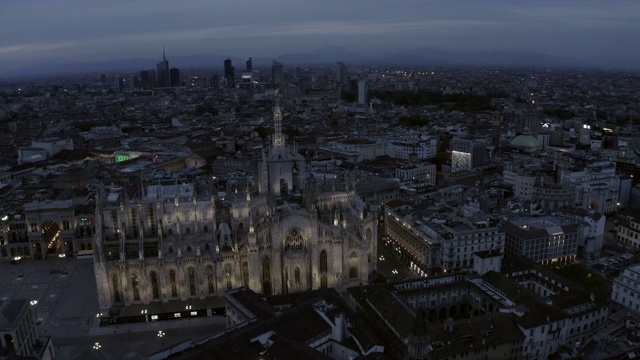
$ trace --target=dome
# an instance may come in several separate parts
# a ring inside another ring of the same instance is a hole
[[[528,128],[525,128],[522,134],[516,137],[511,141],[510,145],[514,147],[533,150],[538,149],[541,147],[537,138],[533,136]]]

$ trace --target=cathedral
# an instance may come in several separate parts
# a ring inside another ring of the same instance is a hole
[[[355,194],[355,178],[347,171],[318,174],[311,169],[293,146],[287,146],[282,129],[282,114],[277,101],[274,112],[274,133],[270,146],[257,157],[253,172],[230,174],[223,185],[212,176],[179,179],[147,181],[102,182],[96,194],[96,231],[94,239],[94,263],[100,309],[158,302],[183,301],[221,296],[225,291],[242,286],[267,295],[283,294],[329,287],[341,290],[351,286],[366,284],[376,265],[376,246],[377,231],[376,212],[369,210]]]

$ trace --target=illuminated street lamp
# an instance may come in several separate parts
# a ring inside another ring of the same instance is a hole
[[[101,344],[99,342],[95,342],[93,346],[93,349],[98,350],[101,348]]]
[[[164,348],[163,337],[167,334],[164,331],[160,330],[159,330],[157,335],[160,339],[161,343],[161,348]]]

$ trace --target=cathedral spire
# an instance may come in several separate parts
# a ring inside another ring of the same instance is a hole
[[[276,103],[274,113],[274,125],[275,131],[273,144],[274,148],[283,148],[285,144],[284,141],[284,137],[282,131],[282,115],[279,104],[279,98],[276,98]]]

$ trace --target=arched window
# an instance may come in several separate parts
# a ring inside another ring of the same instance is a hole
[[[249,275],[248,262],[243,262],[242,265],[242,280],[243,286],[248,287],[249,285]]]
[[[262,272],[263,290],[263,294],[266,295],[271,295],[270,271],[270,262],[268,257],[264,256],[262,259]]]
[[[365,241],[367,242],[371,242],[372,238],[372,232],[370,228],[367,228],[365,231]]]
[[[195,296],[196,294],[196,287],[195,270],[193,267],[189,267],[191,268],[188,268],[188,273],[190,292],[191,296]]]
[[[349,272],[349,278],[357,278],[358,276],[358,271],[357,267],[353,266],[354,267],[350,267]]]
[[[176,275],[175,270],[170,270],[169,276],[170,280],[171,292],[171,296],[175,298],[178,297],[178,291],[176,279]]]
[[[138,283],[138,279],[136,274],[132,274],[131,277],[131,284],[133,289],[134,297],[134,301],[140,301],[140,295]]]
[[[209,294],[213,294],[215,292],[214,281],[214,270],[212,265],[207,265],[206,269],[207,275],[208,290]]]
[[[167,231],[167,233],[169,236],[173,236],[173,229],[171,228],[170,227]]]
[[[192,247],[190,245],[188,246],[187,246],[186,250],[189,254],[192,250]]]
[[[243,228],[244,227],[242,222],[239,222],[238,225],[238,229],[242,230]]]
[[[299,288],[301,285],[301,276],[300,269],[299,267],[295,267],[294,274],[294,279],[296,287]]]
[[[122,301],[120,293],[120,282],[117,274],[113,274],[112,277],[112,284],[114,291],[114,299],[116,303],[118,303]]]
[[[188,226],[185,230],[186,235],[187,234],[190,234],[191,232],[190,226],[189,228]]]
[[[203,229],[203,233],[208,233],[209,229],[208,226],[204,226]]]
[[[159,300],[159,290],[158,283],[157,274],[154,270],[150,272],[150,277],[152,289],[152,296],[154,300]]]
[[[285,239],[285,250],[290,251],[300,251],[303,249],[304,239],[303,235],[299,230],[294,228],[290,232]]]
[[[270,262],[268,257],[266,255],[262,260],[262,275],[263,279],[268,280],[270,280]]]
[[[327,284],[327,276],[328,275],[325,274],[321,275],[320,284],[320,288],[322,289],[326,289],[328,287]]]
[[[350,253],[349,257],[350,259],[354,259],[358,257],[357,253],[354,251]]]
[[[326,250],[322,250],[320,254],[320,259],[319,263],[320,267],[320,272],[322,273],[326,273],[328,269],[328,263],[327,258],[328,258]]]
[[[232,268],[231,264],[227,264],[226,266],[225,264],[225,275],[227,279],[227,290],[233,289],[232,288]]]
[[[205,243],[205,248],[203,248],[207,251],[211,250],[210,249],[210,245],[207,243],[206,245]]]

